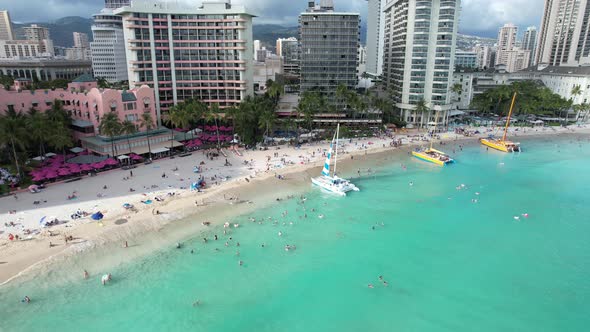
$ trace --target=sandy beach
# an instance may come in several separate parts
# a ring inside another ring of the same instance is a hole
[[[265,151],[240,150],[241,156],[229,150],[223,150],[227,157],[222,155],[214,160],[208,159],[203,151],[195,151],[190,156],[158,160],[149,165],[139,164],[132,170],[117,169],[73,182],[50,185],[40,193],[19,192],[14,196],[0,198],[0,283],[5,283],[34,268],[37,264],[109,243],[132,243],[136,236],[159,230],[175,221],[195,215],[195,230],[207,227],[202,222],[209,222],[213,225],[223,224],[225,216],[243,213],[269,203],[291,188],[309,184],[309,178],[324,162],[323,152],[329,145],[325,142],[317,142],[296,148],[286,146],[272,147]],[[400,139],[404,144],[397,148],[391,146],[392,138],[388,137],[341,140],[338,157],[351,169],[369,159],[372,154],[394,151],[406,151],[409,147],[426,143],[418,138],[418,133],[395,135],[395,139]],[[510,138],[517,142],[520,136],[590,133],[590,125],[553,128],[511,128]],[[487,136],[491,131],[484,128],[469,128],[469,130],[479,130],[481,134],[468,137],[447,133],[441,134],[441,140],[461,142]],[[72,220],[71,215],[79,210],[90,213],[101,211],[105,219],[95,221],[87,217]],[[189,190],[190,183],[197,180],[202,175],[207,183],[207,188],[200,192]],[[65,222],[57,226],[41,227],[39,220],[43,217],[54,218]],[[202,174],[193,173],[193,167],[202,165]],[[8,234],[19,235],[19,240],[8,241]],[[123,208],[124,203],[133,204],[133,209]],[[76,199],[67,199],[75,193]]]

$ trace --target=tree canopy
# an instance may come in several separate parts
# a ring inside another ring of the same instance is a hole
[[[514,107],[513,114],[555,115],[572,106],[572,102],[552,92],[550,89],[535,81],[520,81],[507,85],[502,85],[484,92],[474,97],[470,106],[482,112],[488,112],[500,115],[506,115],[509,110],[511,101],[514,93],[517,93],[516,101]]]

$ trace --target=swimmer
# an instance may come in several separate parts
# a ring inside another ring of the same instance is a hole
[[[242,266],[243,265],[243,261],[241,259],[239,262],[239,266]]]
[[[323,213],[322,215],[321,213],[318,217],[318,218],[323,219],[324,217]]]
[[[21,302],[26,303],[30,303],[31,299],[27,296],[25,296]]]
[[[203,238],[203,242],[206,243],[208,242],[207,238]]]
[[[214,240],[218,240],[218,236],[216,235],[214,235]]]
[[[197,299],[197,300],[192,304],[194,308],[194,306],[199,306],[200,304],[200,300]]]
[[[513,217],[515,220],[519,220],[521,218],[519,216],[515,216]]]
[[[236,256],[240,256],[240,253],[238,249],[236,252]]]
[[[383,277],[381,274],[379,277],[379,280],[383,281]]]
[[[229,243],[227,242],[225,242],[225,246],[228,247],[229,245]]]
[[[388,282],[387,281],[383,281],[383,285],[386,286],[388,286]]]
[[[479,192],[475,192],[475,195],[480,195],[480,193]]]
[[[194,254],[194,250],[192,248],[190,252],[192,254]]]
[[[282,232],[280,230],[278,233],[278,236],[282,236]]]
[[[84,279],[88,279],[89,275],[89,274],[85,269],[84,271]]]
[[[179,243],[177,243],[176,246],[177,249],[180,249],[181,248],[181,244]]]
[[[527,218],[529,217],[529,214],[527,213],[525,213],[521,215],[524,217]]]
[[[413,182],[409,182],[409,185],[412,186],[413,186],[414,183]]]
[[[372,288],[370,289],[374,288],[373,284],[368,284],[368,288]]]
[[[240,245],[239,241],[238,243],[237,241],[236,246],[239,247]]]

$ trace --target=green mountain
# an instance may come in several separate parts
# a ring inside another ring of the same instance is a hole
[[[18,38],[24,38],[24,32],[22,28],[34,24],[45,27],[49,29],[50,36],[53,41],[55,46],[69,47],[73,46],[73,32],[80,32],[87,33],[91,41],[92,38],[91,27],[93,20],[89,18],[85,18],[76,16],[70,16],[61,18],[53,22],[33,22],[22,24],[13,23],[13,28],[14,26]]]

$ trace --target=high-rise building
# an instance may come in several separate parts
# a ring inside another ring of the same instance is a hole
[[[88,35],[85,33],[77,32],[73,32],[74,47],[83,48],[89,48],[89,44]]]
[[[31,26],[25,27],[23,29],[27,40],[36,41],[40,41],[46,39],[50,39],[49,30],[49,29],[45,27],[39,26],[36,24],[32,24]]]
[[[455,53],[455,68],[478,68],[478,56],[477,52],[463,51],[459,51],[458,49]]]
[[[0,40],[13,40],[15,39],[14,34],[12,27],[12,23],[9,14],[10,13],[6,10],[0,10]]]
[[[512,51],[516,46],[516,37],[518,29],[515,25],[509,23],[501,27],[498,34],[496,55],[495,64],[503,64],[507,65],[507,61],[508,56],[507,52]]]
[[[571,64],[575,64],[583,60],[581,58],[588,58],[590,54],[590,1],[586,0],[545,0],[544,12],[539,32],[539,36],[536,54],[536,63],[542,63],[552,65]]]
[[[515,48],[511,50],[504,53],[506,60],[506,71],[512,73],[510,72],[515,72],[524,69],[528,67],[530,63],[530,51],[519,48]]]
[[[112,83],[120,81],[128,80],[128,75],[122,17],[113,14],[113,10],[109,8],[105,8],[98,14],[93,15],[94,22],[92,26],[93,40],[90,44],[94,76],[102,78]]]
[[[261,50],[261,45],[260,40],[254,40],[253,44],[254,46],[254,60],[259,61],[261,61],[258,58],[258,51]]]
[[[53,46],[53,42],[50,38],[49,29],[45,27],[39,26],[36,24],[32,24],[31,26],[23,28],[25,35],[26,40],[35,42],[39,43],[40,49],[43,53],[45,53],[53,55],[54,53]]]
[[[522,42],[522,49],[530,51],[530,61],[529,65],[534,65],[536,48],[537,46],[537,31],[535,26],[530,26],[532,27],[527,27],[527,28],[524,34]]]
[[[230,0],[204,0],[201,6],[183,5],[179,3],[144,0],[133,0],[131,5],[117,9],[113,12],[123,17],[125,46],[128,65],[128,73],[130,88],[147,84],[154,88],[156,95],[158,114],[167,112],[170,107],[182,101],[194,98],[209,105],[217,104],[222,108],[238,105],[247,95],[253,95],[253,62],[252,17],[243,6],[232,5]]]
[[[375,76],[381,75],[382,71],[383,61],[384,31],[384,11],[386,0],[368,0],[367,28],[366,45],[367,60],[366,61],[366,72]]]
[[[393,92],[393,98],[403,120],[412,125],[421,127],[432,121],[440,122],[446,120],[446,110],[450,109],[452,78],[461,0],[434,0],[430,1],[394,0],[387,3],[385,10],[385,33],[383,79],[387,89]],[[435,119],[436,112],[432,111],[429,118],[426,112],[420,114],[415,111],[416,105],[423,100],[427,107],[433,110],[441,110],[442,114],[439,119]]]
[[[354,89],[358,81],[357,74],[360,27],[360,17],[358,13],[335,12],[332,1],[328,0],[321,0],[319,7],[312,1],[308,2],[309,7],[306,12],[300,14],[299,19],[300,45],[301,49],[300,64],[301,77],[300,82],[300,89],[302,93],[308,91],[318,91],[326,96],[331,105],[337,102],[336,93],[337,87],[342,84],[350,89]]]
[[[120,8],[121,7],[125,6],[129,6],[131,2],[131,0],[105,0],[105,8],[112,9]]]
[[[294,37],[284,39],[282,38],[277,39],[276,45],[277,51],[278,56],[282,57],[282,65],[283,73],[288,74],[294,75],[298,76],[300,72],[299,67],[299,44],[298,40]]]
[[[494,60],[492,59],[492,55],[493,51],[491,47],[484,45],[478,44],[474,47],[474,51],[477,55],[477,64],[479,69],[486,69],[493,68],[494,66]]]

